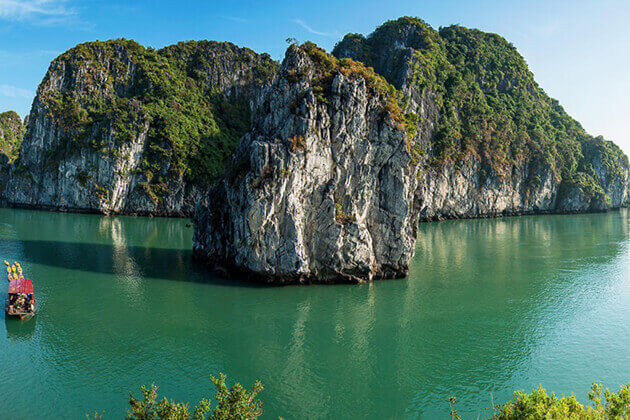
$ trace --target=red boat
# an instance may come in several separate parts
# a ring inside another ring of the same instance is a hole
[[[5,313],[9,316],[19,317],[22,319],[27,319],[33,317],[37,309],[37,303],[34,297],[32,281],[23,277],[20,269],[20,275],[8,276],[9,281],[8,296],[5,303]]]

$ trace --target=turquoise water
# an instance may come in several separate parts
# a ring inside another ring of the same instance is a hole
[[[448,418],[448,396],[458,396],[457,410],[467,418],[483,417],[492,401],[506,401],[514,389],[530,389],[541,383],[557,393],[574,393],[583,401],[593,379],[615,388],[630,381],[630,268],[628,211],[570,216],[548,216],[439,222],[420,224],[418,244],[409,278],[358,285],[268,288],[216,278],[191,260],[192,229],[187,220],[79,215],[0,209],[0,257],[19,261],[34,282],[40,313],[30,322],[2,320],[0,327],[0,416],[4,418],[83,418],[86,413],[105,412],[106,419],[124,416],[129,391],[137,392],[141,384],[157,383],[162,394],[193,403],[212,392],[209,375],[223,372],[249,386],[259,377],[266,387],[261,395],[266,418]]]

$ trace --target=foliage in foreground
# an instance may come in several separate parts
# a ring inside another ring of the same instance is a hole
[[[554,392],[549,395],[541,385],[529,394],[523,391],[516,391],[512,400],[503,405],[494,405],[491,419],[496,420],[574,419],[595,420],[630,419],[630,383],[621,386],[617,393],[611,391],[594,381],[588,394],[591,405],[585,406],[578,402],[574,395],[557,397]],[[250,392],[237,383],[230,388],[226,385],[226,375],[221,373],[218,378],[210,377],[217,390],[215,395],[216,405],[213,409],[211,399],[203,398],[190,414],[188,403],[176,402],[165,397],[158,401],[157,386],[141,387],[142,399],[137,399],[130,394],[129,402],[131,407],[127,412],[127,420],[200,420],[204,419],[221,420],[256,420],[262,413],[262,402],[255,397],[264,389],[260,381],[256,381]],[[455,397],[449,397],[450,419],[462,419],[455,408],[457,401]],[[103,418],[97,413],[93,418]]]
[[[204,419],[223,420],[233,419],[238,420],[248,420],[258,418],[262,413],[262,402],[256,399],[257,394],[264,389],[262,385],[258,380],[250,392],[237,383],[229,389],[225,382],[226,378],[225,374],[220,374],[219,378],[211,377],[217,391],[215,395],[216,406],[211,408],[212,403],[211,399],[202,399],[194,409],[191,416],[188,403],[176,402],[165,397],[158,401],[157,386],[141,387],[142,399],[137,399],[130,394],[129,402],[131,407],[127,412],[127,419],[132,420],[185,420],[189,419],[200,420]]]
[[[494,413],[491,419],[500,420],[571,419],[597,420],[602,419],[630,419],[630,384],[622,385],[618,393],[613,392],[608,389],[603,390],[602,385],[594,382],[588,395],[591,405],[585,406],[578,402],[574,395],[557,397],[554,393],[548,394],[544,387],[540,386],[529,394],[523,391],[516,391],[512,400],[503,405],[496,405],[493,409]],[[452,419],[462,419],[453,407],[457,400],[452,396],[449,400],[450,408],[450,415]]]
[[[577,401],[574,395],[567,397],[563,396],[559,398],[553,393],[549,396],[544,388],[540,386],[529,394],[522,391],[515,392],[514,399],[501,407],[499,412],[492,418],[501,420],[518,419],[622,419],[630,418],[630,384],[622,385],[618,393],[613,392],[608,389],[604,391],[601,384],[593,383],[588,395],[592,405],[585,407]]]

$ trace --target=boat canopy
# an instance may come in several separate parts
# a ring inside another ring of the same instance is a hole
[[[8,293],[11,294],[16,294],[20,293],[27,294],[33,294],[33,287],[31,279],[19,278],[10,281]]]

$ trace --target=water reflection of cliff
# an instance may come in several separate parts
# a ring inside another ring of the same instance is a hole
[[[61,296],[50,296],[47,311],[55,327],[42,328],[42,341],[51,364],[71,388],[75,371],[96,381],[87,381],[85,402],[94,410],[124,405],[126,393],[142,383],[158,383],[165,394],[188,401],[199,400],[211,386],[205,374],[222,371],[248,385],[258,377],[265,383],[264,408],[269,417],[390,418],[425,416],[431,418],[447,414],[447,396],[458,395],[461,408],[476,406],[481,398],[502,398],[503,388],[512,390],[515,375],[521,374],[550,332],[563,327],[568,318],[609,289],[610,277],[588,275],[618,264],[627,249],[628,215],[626,211],[595,215],[551,216],[441,222],[420,225],[416,255],[409,278],[358,286],[261,288],[235,287],[226,282],[196,283],[165,280],[199,278],[207,275],[191,264],[186,249],[176,250],[183,240],[177,230],[142,218],[140,225],[104,218],[81,227],[98,231],[98,244],[84,236],[79,244],[71,242],[69,232],[54,252],[51,236],[44,235],[45,244],[27,236],[23,251],[32,260],[60,258],[59,268],[89,272],[82,302],[63,310],[55,308],[64,304]],[[115,294],[119,287],[113,278],[141,278],[142,302],[128,302]],[[88,250],[91,261],[73,262]],[[83,314],[82,322],[72,322],[76,313]]]
[[[13,226],[17,238],[28,240],[53,240],[86,243],[109,243],[124,236],[129,245],[153,248],[190,248],[192,241],[192,228],[184,226],[190,224],[185,219],[132,217],[124,216],[104,216],[88,214],[70,214],[40,211],[5,209],[0,209],[0,216],[4,222]]]
[[[115,274],[123,278],[146,277],[185,279],[181,269],[189,266],[192,231],[185,226],[186,221],[179,219],[119,217],[106,217],[86,214],[72,215],[22,210],[18,211],[4,209],[13,213],[5,216],[16,229],[16,240],[22,247],[25,261],[35,264],[96,273]]]

